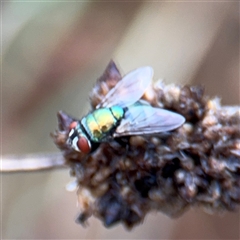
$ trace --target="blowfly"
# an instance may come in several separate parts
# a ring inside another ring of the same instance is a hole
[[[125,75],[107,94],[96,107],[97,108],[78,121],[74,121],[70,124],[67,142],[71,147],[77,151],[85,153],[90,153],[94,150],[96,145],[114,138],[136,135],[153,134],[173,130],[181,126],[185,122],[185,118],[181,115],[168,110],[153,107],[149,104],[143,103],[140,99],[152,81],[153,73],[153,69],[147,66],[139,68]]]

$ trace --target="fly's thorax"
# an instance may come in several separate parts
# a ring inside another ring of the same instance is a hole
[[[120,121],[124,116],[125,111],[122,107],[118,106],[114,106],[110,108],[111,111],[117,121]]]
[[[118,106],[114,106],[110,108],[100,108],[95,110],[91,113],[84,117],[81,121],[82,126],[83,126],[90,138],[92,142],[100,142],[110,134],[111,130],[115,128],[123,117],[124,115],[124,109]]]

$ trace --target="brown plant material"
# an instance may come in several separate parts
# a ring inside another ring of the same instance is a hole
[[[76,119],[62,112],[58,112],[59,128],[53,135],[55,143],[62,151],[67,163],[71,169],[70,174],[76,177],[78,188],[78,196],[80,212],[78,220],[82,224],[93,214],[102,220],[106,227],[122,222],[126,227],[131,228],[142,221],[147,213],[152,210],[161,211],[170,216],[175,217],[180,215],[191,206],[201,206],[210,211],[234,211],[240,202],[240,107],[222,107],[218,98],[211,99],[205,95],[202,87],[167,85],[161,82],[156,82],[151,85],[144,94],[143,99],[149,102],[152,106],[168,109],[183,115],[186,119],[186,123],[180,128],[165,134],[160,133],[152,135],[133,136],[128,139],[128,146],[124,147],[114,140],[100,144],[96,151],[87,156],[68,148],[66,142],[69,124]],[[90,101],[93,109],[116,83],[122,78],[114,62],[110,62],[104,73],[98,80],[90,96]]]

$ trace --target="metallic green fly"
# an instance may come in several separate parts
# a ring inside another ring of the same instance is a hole
[[[107,94],[96,107],[97,108],[78,121],[73,121],[69,127],[69,133],[67,143],[69,146],[77,151],[82,152],[87,154],[95,150],[96,146],[102,142],[110,141],[108,140],[120,137],[136,135],[153,134],[173,130],[181,126],[185,122],[185,118],[181,115],[164,109],[153,107],[149,104],[138,102],[150,84],[153,76],[153,69],[147,66],[139,68],[129,73],[120,80]]]

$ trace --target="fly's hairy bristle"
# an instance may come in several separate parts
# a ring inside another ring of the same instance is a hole
[[[160,211],[172,217],[179,216],[191,206],[200,206],[213,212],[224,211],[233,211],[239,206],[240,200],[240,107],[223,107],[217,98],[211,99],[204,95],[203,87],[181,86],[174,85],[168,86],[161,82],[154,83],[142,98],[153,106],[168,109],[183,115],[186,119],[186,123],[177,130],[162,134],[135,136],[121,139],[128,144],[122,144],[114,139],[108,142],[101,143],[97,150],[87,157],[83,154],[74,151],[67,146],[66,142],[69,123],[74,119],[62,112],[58,113],[59,123],[59,131],[55,132],[54,137],[55,143],[62,151],[71,169],[71,175],[76,177],[79,186],[78,195],[80,214],[77,222],[84,223],[93,214],[102,220],[107,227],[117,223],[123,223],[127,228],[131,228],[137,224],[142,222],[146,214],[151,210]],[[102,77],[100,77],[90,96],[91,106],[95,107],[112,87],[120,80],[121,76],[115,64],[111,62]]]

